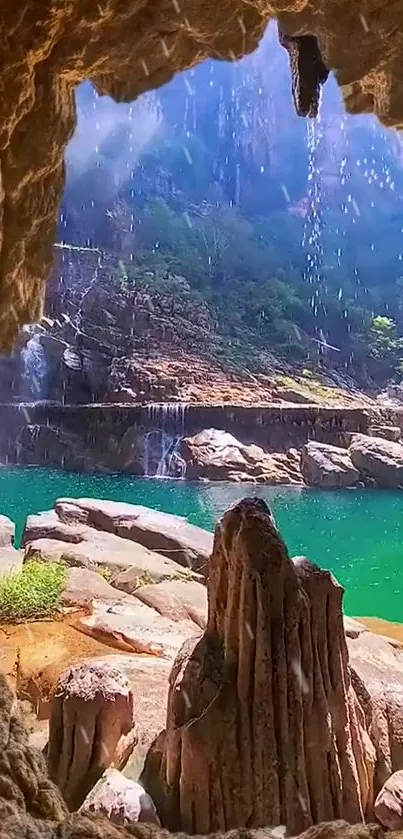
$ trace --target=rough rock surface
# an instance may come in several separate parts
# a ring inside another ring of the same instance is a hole
[[[205,586],[195,581],[175,580],[170,580],[158,584],[142,586],[135,591],[135,596],[144,603],[156,610],[162,615],[174,621],[186,621],[191,620],[202,629],[206,627],[207,615],[207,590]]]
[[[69,814],[58,789],[48,778],[43,757],[40,752],[28,745],[28,735],[15,699],[3,676],[0,672],[0,746],[2,757],[0,772],[0,839],[26,839],[36,837],[43,839],[78,839],[127,839],[134,836],[138,839],[169,839],[169,833],[153,825],[136,824],[129,829],[112,825],[105,817],[88,814]],[[353,827],[341,821],[318,825],[306,832],[300,839],[385,839],[385,833],[379,826],[358,824]],[[275,839],[275,834],[268,830],[241,829],[227,833],[224,839]],[[216,836],[209,839],[222,839],[222,835]],[[176,839],[186,839],[183,835]]]
[[[376,635],[365,630],[348,637],[348,645],[352,684],[364,713],[367,730],[376,751],[376,759],[374,781],[374,794],[377,795],[383,785],[394,772],[402,768],[403,764],[403,648],[402,644],[389,638]]]
[[[4,515],[0,515],[0,576],[11,572],[20,570],[22,566],[22,553],[14,548],[15,524],[10,518]]]
[[[403,771],[401,770],[392,775],[385,783],[376,799],[374,807],[374,812],[377,819],[383,826],[391,830],[403,830]]]
[[[82,499],[60,499],[55,502],[55,513],[59,520],[68,525],[84,525],[119,536],[126,540],[130,540],[171,559],[187,568],[206,574],[207,566],[213,543],[213,534],[188,522],[186,518],[161,512],[142,506],[120,502],[80,498]]]
[[[86,78],[92,80],[99,92],[127,101],[168,81],[173,74],[208,57],[232,60],[256,48],[269,18],[280,14],[282,38],[296,38],[300,55],[292,64],[293,90],[298,106],[303,101],[302,113],[314,113],[318,84],[327,68],[335,71],[348,111],[374,111],[387,126],[403,123],[403,85],[401,69],[401,2],[374,5],[358,0],[340,10],[339,0],[320,0],[303,4],[293,0],[275,0],[270,5],[242,0],[228,0],[223,4],[187,0],[181,8],[169,1],[107,0],[101,5],[69,1],[62,8],[56,0],[36,0],[27,5],[3,3],[0,10],[0,27],[3,35],[0,60],[2,96],[0,145],[1,155],[0,349],[9,348],[22,322],[35,322],[41,314],[45,279],[50,269],[57,211],[64,182],[63,151],[75,125],[73,87]],[[319,40],[314,75],[311,60],[314,35]],[[307,33],[310,47],[306,48],[304,37]]]
[[[301,455],[301,472],[306,484],[311,486],[332,487],[346,487],[355,485],[360,477],[360,473],[354,466],[347,450],[326,444],[311,441],[303,447]]]
[[[188,642],[179,653],[171,673],[166,732],[160,735],[146,762],[143,780],[155,803],[162,822],[170,828],[204,833],[243,825],[254,826],[285,824],[292,835],[323,819],[344,817],[353,822],[362,819],[372,802],[372,782],[374,751],[362,727],[363,717],[351,686],[341,606],[343,591],[329,572],[324,572],[302,557],[291,561],[264,501],[246,498],[226,513],[217,527],[208,580],[208,622],[204,634],[196,644]]]
[[[93,600],[91,614],[81,617],[76,625],[79,630],[104,643],[126,652],[159,656],[173,658],[185,640],[197,633],[198,627],[189,617],[180,621],[172,621],[136,598],[129,595],[113,604]]]
[[[358,434],[353,436],[349,451],[350,456],[354,466],[364,475],[375,480],[379,486],[388,487],[398,487],[403,486],[403,445],[397,442],[390,441],[380,437],[368,437],[364,435]]]
[[[105,662],[91,663],[86,662],[69,668],[59,679],[52,701],[47,758],[49,774],[61,791],[70,810],[76,810],[106,769],[112,765],[118,768],[124,765],[135,743],[135,731],[133,697],[128,681],[120,671]]]
[[[271,485],[288,484],[301,484],[301,477],[298,467],[298,457],[283,455],[275,455],[267,453],[260,446],[243,444],[232,435],[222,430],[211,428],[203,431],[192,437],[185,438],[180,442],[179,457],[185,464],[185,477],[189,480],[200,479],[245,481],[263,483]]]
[[[71,566],[83,566],[91,569],[106,568],[116,577],[127,569],[130,570],[130,579],[132,583],[132,590],[144,580],[157,582],[184,574],[198,578],[190,569],[186,569],[174,560],[150,550],[138,543],[108,531],[75,522],[67,523],[61,521],[54,510],[42,514],[28,516],[21,543],[25,546],[25,559],[37,556],[46,561],[61,561]],[[169,518],[176,521],[174,516]]]
[[[142,822],[160,824],[156,810],[151,798],[139,783],[128,779],[120,772],[113,768],[108,768],[88,795],[80,808],[82,812],[86,811],[104,814],[111,823],[124,825]]]

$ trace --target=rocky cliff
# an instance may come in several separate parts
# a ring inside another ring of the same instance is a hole
[[[20,324],[37,320],[42,311],[45,279],[49,273],[57,210],[63,186],[63,151],[75,125],[73,89],[84,78],[91,79],[99,91],[127,101],[166,82],[175,73],[208,57],[234,59],[255,48],[269,18],[280,14],[283,40],[290,52],[295,96],[300,112],[308,113],[316,100],[318,86],[325,77],[324,68],[335,70],[349,111],[373,111],[388,125],[399,125],[402,120],[401,48],[400,39],[401,2],[376,8],[357,1],[340,11],[338,0],[316,0],[303,6],[291,0],[266,7],[256,0],[255,4],[230,0],[223,5],[187,0],[185,6],[163,0],[146,5],[130,0],[123,3],[113,0],[90,6],[71,0],[61,8],[52,0],[22,6],[2,5],[0,22],[3,36],[1,50],[2,84],[1,179],[1,223],[0,288],[1,348],[10,348]]]

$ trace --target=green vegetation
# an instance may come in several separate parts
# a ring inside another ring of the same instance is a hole
[[[59,610],[67,573],[66,568],[58,563],[47,563],[32,559],[23,566],[22,570],[0,578],[0,623],[17,623],[28,621],[40,620],[52,617]]]
[[[98,566],[97,571],[97,573],[107,581],[108,581],[108,583],[112,576],[112,572],[110,568],[106,566]]]

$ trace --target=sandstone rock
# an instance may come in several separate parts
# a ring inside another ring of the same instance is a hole
[[[135,743],[133,697],[126,677],[107,663],[85,663],[69,668],[59,679],[52,701],[47,758],[49,774],[61,791],[70,810],[77,809],[105,770],[111,766],[123,767]]]
[[[84,524],[61,522],[54,510],[35,516],[29,516],[23,535],[22,542],[25,547],[25,559],[39,557],[46,561],[61,561],[71,566],[83,566],[93,570],[99,567],[107,568],[119,580],[119,572],[129,569],[131,588],[125,588],[124,584],[117,583],[118,587],[130,592],[144,581],[155,582],[184,574],[199,579],[198,575],[169,558],[148,549],[140,544],[116,535],[112,532],[104,532]]]
[[[215,481],[228,480],[256,482],[274,485],[296,483],[301,483],[301,478],[297,469],[286,457],[280,459],[264,451],[259,445],[244,445],[232,435],[222,430],[211,428],[203,431],[193,437],[184,438],[180,444],[180,455],[186,463],[185,477],[190,480],[199,479],[206,479]]]
[[[115,769],[107,769],[87,796],[80,809],[81,813],[86,811],[104,814],[111,823],[122,825],[143,822],[158,824],[160,823],[155,807],[151,798],[140,784],[126,778],[122,773]]]
[[[374,809],[375,816],[382,825],[390,830],[403,830],[403,769],[392,775],[386,782],[379,793],[375,802]]]
[[[2,753],[0,800],[0,839],[19,839],[23,836],[40,836],[49,839],[58,839],[62,836],[74,838],[81,836],[89,839],[128,839],[134,833],[113,825],[105,818],[89,813],[69,813],[57,787],[49,780],[42,755],[28,745],[28,734],[21,715],[20,708],[6,682],[4,675],[0,672],[0,742]],[[300,839],[385,839],[386,835],[379,825],[350,825],[342,821],[316,825],[301,835]],[[224,835],[224,839],[278,839],[278,832],[267,828],[258,830],[240,828]],[[137,824],[135,836],[139,839],[167,839],[167,833],[156,826]],[[15,760],[18,754],[18,772],[15,771]]]
[[[392,441],[397,442],[399,441],[402,435],[401,429],[398,426],[380,425],[373,428],[369,427],[368,430],[368,436],[374,437],[378,437]]]
[[[0,515],[0,548],[5,548],[14,546],[15,529],[15,525],[10,518],[4,515]]]
[[[186,643],[179,653],[171,672],[166,731],[148,755],[142,779],[156,806],[163,823],[171,829],[184,829],[191,833],[228,829],[234,826],[286,825],[291,836],[320,820],[343,816],[351,822],[363,819],[372,799],[373,749],[364,731],[361,711],[351,686],[341,608],[342,590],[329,572],[322,571],[302,557],[291,562],[264,501],[246,498],[226,513],[217,527],[208,580],[208,625],[200,640]]]
[[[195,635],[197,631],[195,624],[189,619],[175,622],[163,616],[135,597],[127,596],[118,602],[110,604],[99,601],[92,601],[92,613],[81,618],[76,625],[78,629],[96,639],[113,647],[128,652],[160,656],[172,659],[186,639]]]
[[[367,731],[375,747],[376,757],[374,784],[375,797],[391,775],[403,766],[403,646],[391,639],[366,631],[358,634],[355,638],[350,635],[347,640],[349,653],[352,683],[364,713]]]
[[[201,629],[205,629],[207,617],[207,591],[205,586],[195,581],[172,580],[153,585],[142,586],[135,591],[135,596],[144,603],[172,621],[186,621],[190,620],[197,624]]]
[[[122,592],[118,591],[110,585],[108,581],[98,573],[85,568],[69,567],[67,573],[67,578],[62,597],[63,605],[68,607],[72,606],[83,607],[91,603],[94,599],[106,602],[117,602],[128,596]]]
[[[301,457],[301,471],[306,484],[311,486],[334,487],[343,487],[355,485],[360,477],[360,473],[354,466],[347,450],[326,444],[310,441],[303,447]]]
[[[139,543],[150,550],[155,551],[187,567],[205,574],[213,542],[212,534],[188,522],[185,518],[157,511],[146,507],[119,502],[90,499],[59,499],[55,504],[55,512],[59,519],[66,524],[84,523],[94,529],[109,532],[128,540]]]
[[[364,475],[374,479],[379,486],[390,487],[398,487],[403,486],[403,445],[379,437],[368,437],[357,433],[353,438],[349,449],[349,453],[354,466]]]

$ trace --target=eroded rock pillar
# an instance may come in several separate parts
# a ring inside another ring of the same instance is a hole
[[[292,562],[264,501],[246,498],[226,513],[217,527],[208,583],[209,610],[207,627],[200,641],[183,646],[171,672],[166,729],[147,759],[142,781],[154,799],[164,826],[193,833],[208,833],[242,826],[253,827],[283,824],[294,836],[317,821],[346,818],[353,823],[363,820],[371,792],[371,766],[366,759],[366,739],[356,712],[357,701],[351,689],[341,609],[342,590],[333,577],[302,558]]]
[[[49,775],[59,788],[70,810],[78,809],[87,795],[106,769],[112,766],[118,769],[124,765],[136,742],[133,707],[133,695],[126,677],[119,670],[104,662],[85,662],[68,669],[58,680],[52,700],[47,759]]]

